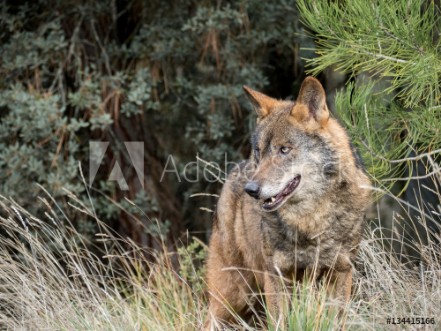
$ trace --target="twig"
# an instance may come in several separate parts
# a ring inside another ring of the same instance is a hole
[[[361,186],[367,188],[368,188],[374,191],[380,192],[386,195],[387,195],[399,203],[404,205],[411,209],[412,209],[431,220],[431,221],[436,222],[435,219],[421,209],[419,209],[415,207],[411,204],[404,200],[399,198],[380,188],[371,186]]]
[[[203,211],[208,211],[206,212],[214,213],[214,211],[208,208],[204,207],[200,207],[199,209]]]
[[[217,197],[218,199],[219,195],[217,194],[201,193],[197,193],[190,195],[190,198],[200,196],[208,196]]]
[[[409,63],[409,61],[392,57],[386,55],[373,53],[368,51],[362,51],[367,54],[375,57],[378,58],[389,60],[399,63]]]
[[[435,175],[436,177],[440,176],[439,174],[441,173],[441,169],[437,169],[435,170],[430,172],[424,175],[417,176],[399,177],[382,179],[382,181],[390,182],[395,181],[399,181],[416,180],[428,178]]]
[[[380,155],[375,152],[363,141],[360,142],[367,148],[370,153],[376,157],[380,158],[380,159],[390,163],[395,164],[401,163],[407,161],[416,161],[421,159],[425,157],[428,157],[434,154],[441,153],[441,149],[438,149],[433,151],[420,154],[414,157],[406,157],[406,158],[390,160]]]

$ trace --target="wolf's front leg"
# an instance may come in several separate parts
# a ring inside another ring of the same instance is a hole
[[[329,293],[335,298],[340,300],[344,303],[347,303],[350,299],[352,283],[352,275],[353,269],[352,264],[348,255],[344,254],[339,254],[333,266],[328,272],[331,287]]]
[[[283,300],[282,296],[284,292],[283,290],[284,286],[283,285],[283,281],[281,277],[275,274],[271,274],[267,272],[266,274],[265,272],[264,285],[265,299],[268,312],[269,312],[270,317],[275,323],[277,325],[282,315],[282,304]]]
[[[221,329],[222,324],[229,324],[234,323],[237,317],[241,317],[241,315],[249,304],[248,299],[249,294],[255,289],[255,284],[254,277],[251,272],[240,270],[224,270],[229,268],[221,268],[208,270],[208,285],[210,298],[209,299],[209,313],[204,326],[205,331],[211,331]]]
[[[331,286],[331,294],[336,298],[342,300],[345,304],[350,300],[352,283],[352,270],[348,270],[343,272],[333,271],[330,276]]]

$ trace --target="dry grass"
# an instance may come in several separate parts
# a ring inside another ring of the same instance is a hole
[[[101,232],[95,236],[99,247],[99,255],[89,251],[90,243],[85,242],[81,235],[70,226],[63,226],[67,222],[58,218],[59,212],[49,208],[46,214],[48,218],[43,221],[32,216],[11,200],[1,198],[0,207],[3,216],[0,220],[2,235],[0,239],[0,323],[2,328],[15,330],[195,330],[202,319],[205,309],[200,291],[189,285],[181,275],[173,270],[171,254],[157,254],[151,263],[152,255],[133,243],[113,235],[104,225],[98,221]],[[76,201],[76,207],[93,218],[93,212]],[[188,261],[192,252],[181,250],[179,258],[183,261]],[[197,271],[187,268],[188,278],[195,280],[198,276]]]
[[[182,248],[174,255],[165,250],[153,256],[133,243],[115,235],[94,217],[94,212],[73,197],[69,208],[76,208],[95,220],[102,231],[95,236],[95,243],[88,242],[62,217],[62,213],[49,207],[52,203],[47,202],[46,219],[35,218],[10,199],[0,197],[0,204],[0,301],[0,326],[6,330],[196,330],[202,325],[208,310],[204,293],[203,270],[192,262],[205,253],[205,246],[196,241],[187,248]],[[361,246],[359,262],[355,279],[354,296],[343,316],[338,316],[334,305],[326,297],[323,291],[312,291],[309,284],[298,288],[295,295],[288,295],[294,300],[286,305],[289,312],[281,323],[269,323],[268,330],[338,330],[343,325],[349,330],[385,330],[418,329],[416,325],[386,325],[387,318],[398,317],[434,317],[436,325],[422,325],[421,330],[432,330],[441,328],[441,253],[440,246],[432,242],[422,248],[426,263],[416,268],[408,267],[398,260],[397,255],[374,233],[378,230],[368,232]],[[89,250],[92,244],[98,245],[100,249]],[[173,266],[177,262],[181,267],[178,272]],[[253,329],[242,324],[243,329]]]

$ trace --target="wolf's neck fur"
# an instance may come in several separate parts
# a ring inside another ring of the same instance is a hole
[[[349,201],[344,197],[351,191],[352,191],[350,187],[352,184],[344,179],[335,182],[333,186],[318,198],[308,199],[294,203],[288,202],[277,211],[281,219],[288,225],[295,226],[298,230],[309,234],[313,237],[320,234],[331,226],[337,213],[345,211],[343,210],[349,208],[344,201]]]
[[[285,206],[278,211],[281,219],[287,224],[295,227],[302,232],[308,233],[314,236],[326,230],[330,225],[329,215],[334,208],[334,204],[327,199],[325,204],[317,205],[318,201],[311,201],[307,202],[303,201],[296,205],[294,204],[289,204]]]

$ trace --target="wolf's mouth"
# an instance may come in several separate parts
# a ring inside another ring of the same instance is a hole
[[[274,210],[280,206],[282,205],[282,204],[291,194],[298,186],[300,182],[301,177],[302,176],[298,175],[292,179],[283,190],[276,195],[265,200],[264,200],[263,204],[263,208],[268,211]]]

